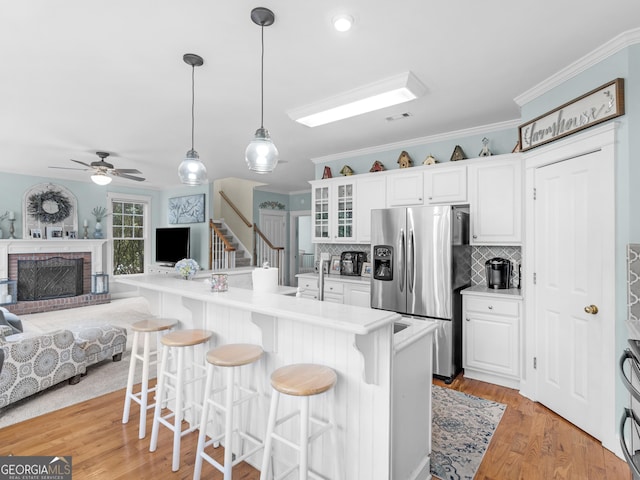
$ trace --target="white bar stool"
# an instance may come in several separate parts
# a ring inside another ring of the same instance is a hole
[[[169,330],[178,323],[177,319],[160,319],[145,320],[134,323],[131,327],[134,332],[128,378],[123,414],[122,423],[126,424],[129,420],[131,401],[136,402],[140,407],[139,434],[139,439],[143,439],[146,435],[146,416],[147,410],[154,408],[155,404],[148,404],[148,394],[156,391],[156,387],[149,388],[149,366],[158,364],[158,350],[150,352],[150,339],[153,333],[161,334]],[[138,361],[142,362],[142,378],[140,391],[136,393],[133,392],[136,365]],[[143,337],[143,343],[142,356],[139,352],[139,337],[141,333]],[[151,361],[152,356],[156,359]]]
[[[310,443],[329,430],[331,436],[331,440],[336,451],[334,465],[334,480],[342,480],[342,465],[339,452],[337,432],[337,427],[335,421],[335,397],[330,399],[328,421],[324,421],[310,416],[309,407],[309,397],[332,390],[337,380],[337,375],[333,369],[322,365],[312,364],[295,364],[282,367],[274,371],[271,376],[271,382],[273,389],[266,433],[260,480],[267,480],[269,466],[272,459],[272,439],[277,440],[299,452],[298,465],[293,465],[276,478],[281,479],[286,477],[295,470],[299,470],[299,480],[306,480],[310,476],[314,478],[324,478],[309,469],[308,460],[308,451]],[[275,432],[275,428],[300,414],[299,441],[298,445]],[[280,394],[300,397],[300,409],[283,417],[277,419],[277,413]],[[310,432],[310,422],[319,426],[315,432]]]
[[[233,408],[241,405],[253,399],[258,398],[264,406],[264,394],[262,386],[262,380],[255,370],[263,354],[263,350],[259,345],[245,344],[228,344],[209,351],[207,355],[207,379],[204,393],[203,406],[193,479],[200,480],[203,459],[224,474],[224,480],[232,480],[232,467],[254,454],[262,448],[263,442],[238,428],[234,428],[234,421]],[[236,384],[235,379],[236,370],[243,365],[252,365],[256,387],[255,389]],[[205,448],[213,445],[216,449],[221,439],[224,439],[224,464],[219,463],[205,452]],[[211,391],[214,379],[215,366],[224,368],[226,376],[226,385]],[[225,421],[224,430],[221,434],[215,431],[215,417],[216,409],[224,415]],[[242,441],[239,455],[234,458],[232,445],[234,432],[238,435]],[[206,431],[209,420],[210,409],[213,410],[213,419],[214,429],[210,440],[206,441]],[[215,402],[215,394],[225,392],[224,403]],[[253,448],[244,453],[244,441],[253,442]]]
[[[196,430],[200,416],[196,409],[201,408],[201,404],[196,401],[196,382],[204,378],[204,375],[197,375],[196,369],[205,367],[195,363],[194,347],[205,343],[214,335],[211,331],[203,330],[178,330],[167,334],[161,338],[162,348],[161,366],[158,375],[158,379],[152,432],[149,451],[154,452],[157,447],[159,429],[160,423],[173,432],[173,448],[172,471],[178,471],[180,464],[180,449],[181,437]],[[191,410],[192,424],[188,429],[182,432],[182,421],[187,410]],[[173,400],[175,397],[174,410],[162,416],[161,405]],[[169,352],[172,348],[176,351],[172,357],[178,361],[174,362],[175,370],[171,370],[168,360]],[[190,353],[191,357],[189,362],[185,363],[185,352]],[[168,391],[172,389],[176,395],[172,398],[168,398]],[[191,387],[185,391],[187,384]],[[172,416],[174,421],[170,422]],[[173,385],[169,380],[174,381]]]

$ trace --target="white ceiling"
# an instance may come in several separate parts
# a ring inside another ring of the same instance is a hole
[[[68,159],[93,162],[97,150],[111,151],[115,168],[138,168],[147,179],[143,184],[116,177],[112,185],[163,188],[179,185],[176,168],[190,147],[191,68],[181,60],[184,52],[202,55],[206,63],[195,70],[195,148],[208,169],[209,179],[236,177],[267,183],[267,190],[285,192],[306,190],[315,173],[312,158],[520,118],[514,98],[624,31],[640,26],[640,2],[633,0],[588,1],[580,0],[539,0],[535,2],[459,0],[454,2],[415,0],[330,0],[319,2],[271,0],[262,2],[195,0],[0,0],[0,171],[88,181],[88,172],[47,168],[76,166]],[[427,86],[427,95],[412,102],[313,129],[294,123],[286,111],[410,70]],[[257,6],[269,7],[276,15],[275,25],[265,28],[265,127],[269,130],[284,162],[271,175],[259,175],[247,171],[243,152],[260,123],[260,28],[250,21],[250,10]],[[353,29],[345,34],[332,30],[331,17],[345,12],[356,18]],[[389,123],[385,117],[409,111],[412,117]]]

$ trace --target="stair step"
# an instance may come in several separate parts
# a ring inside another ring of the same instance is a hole
[[[249,258],[240,258],[236,257],[236,267],[243,267],[250,266],[251,262],[251,259]]]

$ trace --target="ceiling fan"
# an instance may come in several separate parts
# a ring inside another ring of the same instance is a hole
[[[70,160],[89,168],[58,167],[50,166],[49,168],[80,170],[87,171],[92,169],[95,171],[91,176],[92,181],[99,185],[108,185],[112,180],[110,175],[116,176],[136,181],[144,181],[145,178],[135,176],[131,174],[139,174],[143,173],[135,169],[117,169],[110,163],[104,160],[111,155],[107,152],[98,151],[96,154],[100,159],[99,161],[95,161],[90,164],[80,161],[72,159]]]

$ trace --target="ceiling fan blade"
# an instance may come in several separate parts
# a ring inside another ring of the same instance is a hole
[[[72,159],[69,159],[72,161],[78,163],[87,167],[92,168],[92,166],[91,165],[84,162]]]
[[[113,175],[132,180],[137,181],[144,181],[145,179],[146,178],[132,176],[127,174],[121,173],[117,170],[115,170],[111,172]]]
[[[69,167],[64,167],[50,166],[47,168],[60,169],[77,170],[82,171],[86,171],[91,170],[90,168],[88,169],[79,168]]]
[[[143,173],[136,169],[116,169],[112,171],[113,173],[120,174],[124,173],[125,174],[141,174]]]

